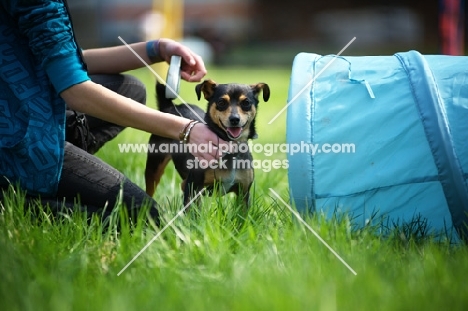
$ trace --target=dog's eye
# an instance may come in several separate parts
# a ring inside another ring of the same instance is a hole
[[[227,109],[227,108],[229,104],[227,100],[223,98],[221,100],[220,98],[216,104],[218,109],[219,110],[223,110]]]
[[[245,99],[241,101],[240,105],[242,109],[246,111],[250,110],[252,104],[251,103],[249,99]]]

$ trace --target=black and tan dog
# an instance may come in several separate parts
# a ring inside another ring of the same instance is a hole
[[[181,142],[154,135],[150,137],[149,143],[157,152],[149,152],[145,169],[146,191],[152,197],[167,165],[172,158],[175,167],[183,180],[182,187],[184,194],[184,205],[188,204],[193,196],[204,188],[211,194],[216,183],[222,194],[232,192],[242,196],[246,208],[249,204],[249,191],[254,179],[254,174],[252,164],[252,156],[248,149],[247,141],[256,137],[255,121],[259,100],[259,93],[263,90],[263,101],[268,101],[270,94],[269,86],[263,82],[254,85],[236,84],[218,84],[211,80],[206,80],[196,86],[196,93],[199,101],[202,93],[208,102],[206,112],[194,105],[186,104],[174,105],[172,100],[165,98],[165,85],[158,83],[156,87],[156,94],[159,111],[179,115],[192,120],[203,120],[218,137],[233,144],[232,152],[222,156],[216,163],[212,163],[208,167],[197,161],[191,153],[181,150],[185,146]],[[162,149],[167,151],[172,149],[173,152],[161,152]],[[165,149],[160,147],[166,144]]]

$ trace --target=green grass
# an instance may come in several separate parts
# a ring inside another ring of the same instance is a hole
[[[287,208],[272,196],[268,189],[272,188],[288,201],[287,170],[268,171],[257,170],[252,208],[246,218],[240,217],[234,198],[230,196],[205,198],[200,209],[195,208],[178,219],[135,260],[121,275],[117,275],[125,266],[160,230],[146,223],[143,216],[130,228],[119,208],[106,228],[95,218],[89,223],[79,213],[52,218],[44,206],[34,213],[24,208],[24,196],[16,191],[9,191],[0,206],[0,304],[2,310],[447,310],[465,310],[468,303],[466,280],[468,274],[467,247],[403,235],[397,232],[385,238],[378,235],[373,227],[353,231],[349,218],[342,217],[326,220],[318,214],[305,220],[358,274],[353,274],[301,224],[294,220]],[[265,125],[286,102],[290,69],[223,69],[211,70],[208,76],[219,82],[234,81],[248,83],[263,81],[270,84],[273,96],[269,102],[260,104],[258,127],[260,143],[285,142],[285,116],[280,117],[273,126]],[[144,154],[119,154],[117,143],[146,142],[149,135],[129,128],[98,154],[143,187]],[[169,168],[155,197],[161,205],[164,225],[177,213],[181,205],[178,176]],[[182,98],[195,103],[194,84],[182,83]],[[151,84],[147,71],[137,71],[137,75]],[[150,91],[148,106],[154,105]],[[264,159],[268,157],[260,154],[255,156]]]

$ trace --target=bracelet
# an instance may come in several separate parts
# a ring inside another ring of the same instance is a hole
[[[179,140],[182,142],[183,141],[186,134],[186,132],[191,123],[195,121],[193,120],[191,120],[184,128],[182,132],[179,133]]]
[[[162,61],[162,59],[159,52],[159,40],[151,40],[146,42],[146,50],[148,58],[154,63]]]
[[[199,121],[193,120],[191,120],[185,127],[183,131],[179,134],[179,138],[181,142],[185,143],[184,144],[188,143],[189,139],[190,133],[192,129]]]

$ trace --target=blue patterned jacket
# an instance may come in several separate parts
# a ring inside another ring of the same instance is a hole
[[[66,7],[62,1],[20,0],[0,0],[0,186],[9,183],[18,184],[30,194],[55,195],[60,177],[63,160],[65,105],[59,94],[70,86],[89,80],[87,73],[79,55]]]

